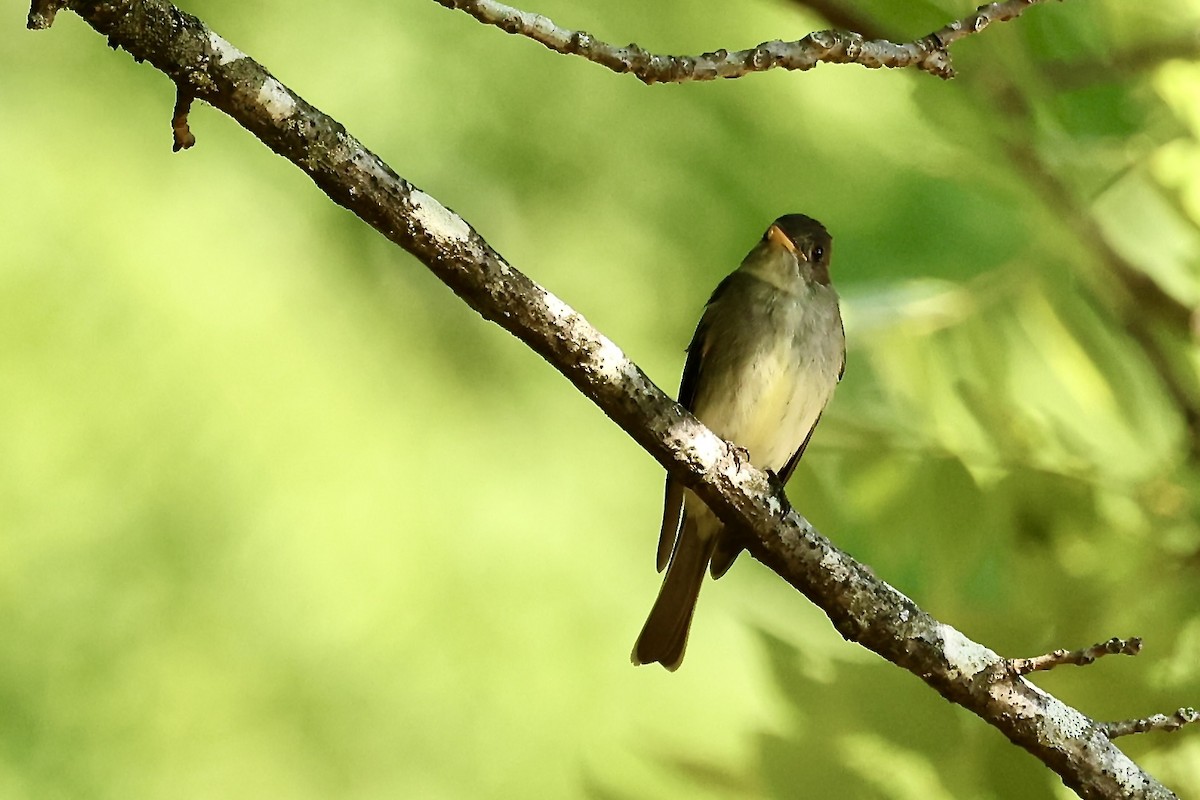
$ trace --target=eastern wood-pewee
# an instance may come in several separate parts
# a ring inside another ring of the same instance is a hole
[[[712,295],[689,346],[678,401],[718,435],[748,452],[750,463],[775,473],[783,484],[790,478],[845,368],[845,342],[837,295],[830,283],[829,264],[832,239],[820,222],[796,213],[777,218],[735,271],[722,281]],[[631,655],[635,665],[658,662],[672,672],[681,664],[695,605],[706,567],[716,579],[725,573],[743,548],[702,500],[668,475],[656,567],[667,570],[662,587]]]

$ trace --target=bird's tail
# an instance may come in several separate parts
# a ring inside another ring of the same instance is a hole
[[[685,519],[684,526],[666,573],[662,586],[632,653],[632,662],[638,665],[658,662],[671,671],[676,670],[682,661],[699,591],[718,537],[712,535],[704,538],[700,536],[696,519],[690,516]]]

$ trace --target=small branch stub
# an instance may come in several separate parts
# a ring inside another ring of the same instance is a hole
[[[190,129],[188,118],[194,97],[181,87],[177,86],[176,100],[171,121],[173,140],[172,152],[177,152],[181,150],[191,148],[197,142]]]
[[[1110,740],[1125,735],[1155,731],[1168,732],[1173,732],[1187,725],[1200,722],[1200,712],[1193,708],[1189,707],[1179,709],[1171,715],[1156,714],[1146,718],[1105,723],[1100,726]]]
[[[30,9],[27,19],[27,28],[31,30],[39,30],[48,29],[53,23],[57,11],[65,5],[65,0],[32,0]]]
[[[1013,677],[1026,675],[1035,671],[1049,670],[1062,665],[1071,664],[1078,666],[1085,666],[1106,655],[1120,654],[1133,656],[1139,653],[1143,643],[1141,637],[1135,637],[1125,640],[1114,637],[1108,641],[1073,651],[1059,649],[1047,654],[1031,658],[1017,659],[1010,659],[1005,663],[1010,674]]]

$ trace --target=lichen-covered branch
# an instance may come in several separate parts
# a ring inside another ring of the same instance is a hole
[[[653,384],[619,348],[570,307],[507,263],[464,219],[398,175],[337,122],[303,100],[245,53],[165,0],[68,0],[64,7],[76,12],[110,42],[162,71],[175,82],[180,97],[201,100],[222,111],[308,175],[324,193],[415,256],[481,315],[513,333],[556,368],[674,475],[693,489],[727,522],[748,534],[752,553],[824,610],[840,633],[920,677],[944,697],[972,711],[1053,769],[1067,785],[1086,798],[1168,798],[1174,795],[1113,745],[1103,726],[1009,671],[1006,659],[935,619],[826,539],[792,509],[779,488]]]
[[[898,44],[882,39],[868,39],[858,32],[831,30],[814,32],[797,41],[767,41],[755,47],[731,52],[724,49],[695,56],[654,54],[635,44],[616,46],[598,39],[587,32],[561,27],[544,15],[524,11],[493,0],[435,0],[443,6],[464,11],[481,22],[533,39],[555,52],[580,56],[619,73],[631,73],[646,84],[671,83],[739,77],[776,68],[806,71],[821,63],[855,63],[870,68],[899,68],[913,66],[942,78],[952,78],[954,71],[947,47],[962,38],[981,31],[993,23],[1014,19],[1030,6],[1049,0],[1007,0],[982,6],[974,13],[916,41]]]

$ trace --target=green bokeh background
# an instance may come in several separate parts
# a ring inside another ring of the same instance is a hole
[[[1054,775],[989,727],[882,660],[842,641],[806,600],[749,558],[705,592],[683,670],[633,669],[627,654],[652,599],[662,469],[536,355],[469,309],[415,261],[330,202],[298,171],[208,106],[193,110],[194,151],[170,153],[171,84],[64,12],[49,33],[23,31],[27,2],[0,5],[0,753],[0,798],[788,797],[991,798],[1066,796]],[[1200,70],[1184,36],[1200,23],[1200,1],[1052,3],[954,46],[958,80],[840,65],[705,84],[651,87],[503,33],[427,0],[376,0],[344,5],[221,2],[185,6],[360,138],[407,178],[465,216],[508,260],[577,308],[670,391],[704,298],[778,213],[812,213],[833,231],[850,350],[847,376],[788,492],[820,529],[938,617],[1006,655],[1022,656],[1134,634],[1146,637],[1145,653],[1036,677],[1035,682],[1100,719],[1128,718],[1200,703],[1200,526],[1193,496],[1199,481],[1184,407],[1200,408],[1193,337],[1115,288],[1106,246],[1189,308],[1200,301]],[[712,4],[542,0],[532,9],[608,40],[683,54],[795,38],[826,24],[796,2],[760,0]],[[1127,751],[1184,797],[1200,797],[1200,731],[1123,739]],[[910,40],[972,10],[970,2],[863,2],[852,7],[891,37]],[[1156,365],[1128,331],[1131,308],[1166,361]]]

